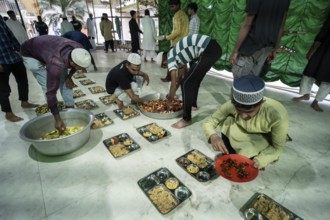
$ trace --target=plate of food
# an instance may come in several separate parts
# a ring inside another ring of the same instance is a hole
[[[99,96],[100,101],[105,105],[109,105],[114,103],[117,97],[114,95],[108,95],[100,97]]]
[[[74,73],[73,78],[78,79],[82,78],[86,78],[86,75],[84,74],[75,74]]]
[[[114,158],[117,158],[122,157],[139,149],[140,149],[140,146],[126,133],[125,133],[109,138],[103,141],[104,144]]]
[[[48,104],[44,104],[39,106],[35,109],[35,111],[37,115],[38,116],[46,113],[49,112]],[[60,111],[66,109],[65,103],[62,101],[58,101],[58,107]]]
[[[104,87],[100,86],[93,86],[95,87],[90,87],[88,88],[92,94],[94,94],[101,93],[106,91]]]
[[[113,121],[104,113],[99,113],[94,116],[94,120],[91,126],[92,129],[95,129],[107,126],[113,124]]]
[[[144,138],[150,142],[154,143],[155,142],[163,139],[164,138],[169,136],[170,134],[170,132],[156,124],[157,123],[151,123],[137,128],[137,130]]]
[[[254,167],[254,161],[244,156],[237,154],[227,154],[221,156],[217,158],[215,165],[216,170],[218,174],[227,179],[234,182],[247,182],[251,181],[257,177],[258,175],[259,170],[258,169]]]
[[[137,116],[141,114],[140,113],[136,111],[134,107],[130,106],[126,106],[121,109],[118,109],[114,110],[115,114],[119,116],[122,120],[126,120]]]
[[[192,192],[175,176],[170,172],[167,168],[163,167],[151,173],[138,181],[138,185],[158,211],[163,215],[167,214],[177,207],[191,196]]]
[[[85,79],[87,80],[80,80],[79,82],[83,85],[89,85],[97,83],[96,82],[89,79]]]
[[[142,114],[143,114],[148,117],[156,119],[170,119],[175,118],[183,114],[183,104],[181,100],[177,97],[175,97],[172,103],[168,109],[168,107],[166,102],[167,100],[166,95],[161,93],[156,93],[158,94],[153,94],[147,95],[141,98],[148,101],[148,103],[146,104],[141,104],[141,102],[138,106]]]
[[[181,167],[194,178],[200,182],[207,182],[216,178],[219,176],[216,171],[215,168],[215,164],[213,160],[205,155],[199,151],[195,149],[194,149],[176,159],[176,161],[180,167]]]
[[[78,107],[77,108],[88,110],[91,110],[97,108],[98,106],[93,100],[89,99],[85,100],[79,102],[77,102],[74,104]]]
[[[86,96],[85,92],[84,94],[82,90],[78,89],[74,90],[73,91],[73,97],[74,99],[77,98],[81,97]]]

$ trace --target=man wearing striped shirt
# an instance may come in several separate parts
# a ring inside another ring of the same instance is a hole
[[[206,74],[212,66],[220,57],[222,53],[222,50],[219,44],[213,39],[207,35],[193,34],[194,35],[189,35],[180,40],[169,52],[166,60],[166,53],[160,52],[157,57],[157,63],[162,66],[167,65],[169,71],[171,76],[171,84],[168,96],[168,106],[172,103],[177,89],[181,84],[183,107],[184,105],[183,119],[182,119],[171,126],[175,128],[182,128],[191,124],[191,112],[193,109],[197,109],[197,97],[200,84]],[[189,70],[183,77],[179,73],[180,69],[188,63],[192,63]]]
[[[189,34],[198,34],[199,32],[200,24],[200,20],[196,12],[197,12],[198,7],[196,3],[190,3],[188,6],[188,14],[190,15],[189,30]]]

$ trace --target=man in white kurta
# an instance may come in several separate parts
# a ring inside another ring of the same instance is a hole
[[[11,18],[6,21],[6,24],[13,33],[15,37],[21,45],[24,41],[25,41],[29,39],[25,29],[21,23],[17,20],[15,12],[10,10],[11,11],[7,11],[7,15]]]
[[[141,20],[141,22],[143,30],[143,36],[142,49],[144,50],[143,55],[144,61],[147,61],[146,56],[148,52],[150,53],[151,61],[151,62],[155,61],[153,59],[155,55],[155,42],[156,44],[155,37],[157,36],[155,26],[154,20],[150,17],[150,13],[148,9],[145,10],[145,15]]]
[[[90,12],[89,17],[86,22],[87,31],[87,35],[89,39],[95,39],[96,35],[96,23],[94,18],[93,20],[93,14],[91,13]]]

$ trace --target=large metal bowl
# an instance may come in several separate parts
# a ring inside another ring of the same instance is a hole
[[[53,115],[49,113],[44,114],[37,117],[24,124],[20,131],[20,138],[28,142],[31,142],[36,149],[41,153],[45,155],[51,156],[55,156],[62,155],[73,152],[81,147],[89,140],[90,134],[90,128],[93,121],[94,117],[92,113],[88,111],[80,109],[68,109],[68,110],[60,112],[61,117],[64,122],[67,126],[81,126],[84,128],[79,131],[71,135],[55,139],[47,140],[40,140],[40,138],[44,136],[48,133],[55,130],[55,124]]]
[[[143,114],[148,117],[156,119],[161,119],[163,120],[175,118],[180,116],[183,114],[183,110],[171,113],[162,114],[158,113],[154,113],[146,111],[140,107],[141,104],[138,105],[139,109],[141,112]],[[158,93],[154,94],[152,94],[141,97],[143,99],[148,101],[153,100],[164,99],[166,98],[166,94]]]

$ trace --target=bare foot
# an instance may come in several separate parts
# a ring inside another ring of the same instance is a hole
[[[22,101],[21,103],[21,107],[24,108],[35,108],[39,106],[38,104],[34,104],[30,103],[27,101]]]
[[[311,106],[314,110],[319,112],[323,112],[323,109],[318,105],[318,101],[314,100],[311,105]]]
[[[17,116],[12,112],[6,112],[5,114],[5,118],[9,121],[13,122],[17,122],[25,119],[22,118]]]
[[[199,109],[196,107],[192,107],[192,111],[197,111]]]
[[[181,119],[181,120],[171,125],[171,127],[176,128],[178,129],[183,128],[192,124],[191,119],[190,121],[186,121],[183,119]]]
[[[296,101],[309,100],[310,99],[310,95],[309,94],[305,94],[305,95],[298,97],[293,98],[292,100]]]

